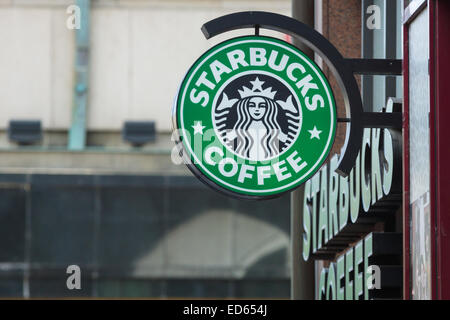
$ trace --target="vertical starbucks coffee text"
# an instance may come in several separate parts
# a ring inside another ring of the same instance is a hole
[[[324,165],[305,185],[305,190],[303,204],[303,257],[305,261],[324,247],[349,224],[356,223],[360,214],[367,214],[376,202],[388,197],[398,186],[393,187],[393,181],[402,180],[395,177],[399,172],[399,164],[396,156],[401,148],[397,132],[386,129],[365,129],[361,148],[354,167],[348,177],[340,177],[335,171],[338,161],[338,156],[334,154],[328,165]]]
[[[307,73],[305,67],[296,61],[291,61],[289,56],[284,54],[279,57],[279,52],[275,50],[268,52],[265,48],[251,47],[246,50],[236,49],[231,51],[226,54],[226,59],[222,61],[216,60],[212,61],[209,66],[210,72],[203,71],[195,83],[196,88],[192,88],[189,95],[191,102],[206,107],[210,101],[210,95],[209,91],[215,89],[217,84],[221,82],[223,74],[229,74],[238,69],[252,69],[252,67],[260,67],[267,66],[272,70],[276,72],[284,72],[286,76],[295,86],[299,91],[304,99],[306,108],[310,111],[314,111],[319,107],[323,108],[325,103],[323,97],[319,94],[313,92],[319,89],[318,85],[313,81],[313,76]]]

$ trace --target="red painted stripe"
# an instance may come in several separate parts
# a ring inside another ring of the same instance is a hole
[[[450,89],[448,77],[450,73],[450,62],[448,58],[448,52],[450,52],[450,1],[439,0],[435,1],[435,26],[436,24],[435,41],[436,46],[435,53],[435,90],[436,114],[435,119],[436,141],[436,186],[437,228],[437,275],[439,284],[438,289],[438,299],[450,299],[450,194],[450,102],[449,95]]]
[[[428,11],[429,13],[429,70],[430,92],[430,105],[429,124],[430,146],[430,246],[431,274],[431,295],[432,299],[437,299],[437,288],[439,287],[438,272],[436,272],[437,268],[436,249],[437,240],[435,231],[437,222],[436,217],[436,156],[436,146],[435,142],[436,138],[435,121],[435,69],[436,64],[435,57],[435,9],[436,1],[429,1]]]

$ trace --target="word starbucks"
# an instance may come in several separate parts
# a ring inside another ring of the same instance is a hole
[[[387,129],[365,129],[362,146],[354,167],[347,178],[339,176],[335,173],[338,161],[337,154],[332,158],[329,164],[329,173],[326,165],[309,181],[305,185],[305,192],[303,206],[304,231],[303,236],[303,260],[308,260],[310,256],[318,251],[350,223],[356,223],[360,212],[368,212],[371,206],[383,198],[389,195],[392,187],[394,170],[394,149],[395,145],[391,131]]]
[[[236,71],[242,72],[242,69],[248,70],[252,70],[252,67],[267,67],[272,71],[276,73],[283,72],[285,77],[293,83],[303,98],[305,98],[305,105],[308,110],[313,111],[320,107],[324,107],[325,103],[324,99],[320,93],[307,94],[310,90],[316,92],[319,88],[314,79],[312,74],[307,72],[303,64],[299,63],[297,59],[293,59],[284,53],[281,57],[279,50],[272,49],[269,53],[265,48],[259,47],[250,47],[245,50],[235,49],[226,53],[226,59],[221,60],[215,60],[209,63],[209,70],[203,71],[200,75],[195,83],[195,87],[190,90],[190,98],[193,103],[200,104],[204,107],[207,106],[211,95],[216,87],[223,79],[223,74],[230,74]],[[247,96],[251,96],[255,93],[244,87],[244,92]],[[271,97],[270,89],[266,89],[266,95],[262,91],[260,96]]]
[[[318,170],[326,158],[334,141],[336,124],[336,109],[333,95],[327,80],[318,66],[296,47],[277,39],[258,36],[248,36],[228,40],[210,49],[191,67],[180,86],[175,103],[173,121],[177,145],[191,171],[200,179],[216,190],[239,197],[250,198],[260,198],[277,196],[302,184]]]

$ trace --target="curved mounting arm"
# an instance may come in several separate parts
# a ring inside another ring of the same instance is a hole
[[[210,21],[204,24],[201,29],[207,39],[211,38],[222,33],[238,29],[247,28],[254,28],[258,30],[261,28],[269,29],[285,33],[297,38],[311,48],[323,58],[336,78],[343,92],[346,113],[351,115],[348,126],[345,143],[341,151],[341,155],[336,172],[343,176],[347,176],[350,172],[354,165],[362,143],[363,131],[364,127],[385,127],[398,126],[398,119],[395,120],[387,115],[377,113],[375,118],[371,116],[376,114],[363,112],[362,101],[358,85],[353,74],[352,66],[328,40],[315,30],[295,19],[282,15],[267,12],[253,11],[248,11],[226,15]]]

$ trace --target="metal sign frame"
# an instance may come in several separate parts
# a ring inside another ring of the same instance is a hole
[[[347,59],[343,57],[334,45],[317,31],[297,20],[280,14],[258,11],[247,11],[226,15],[212,20],[204,24],[201,29],[207,40],[222,33],[238,29],[254,28],[257,36],[261,27],[291,35],[307,45],[323,58],[334,75],[342,89],[346,111],[350,118],[338,118],[337,122],[345,122],[349,124],[344,145],[342,149],[341,154],[336,172],[342,176],[347,176],[353,167],[362,143],[364,128],[393,128],[400,129],[402,125],[402,113],[394,113],[364,112],[362,102],[361,94],[357,83],[354,74],[373,75],[402,75],[402,60],[388,59]]]

